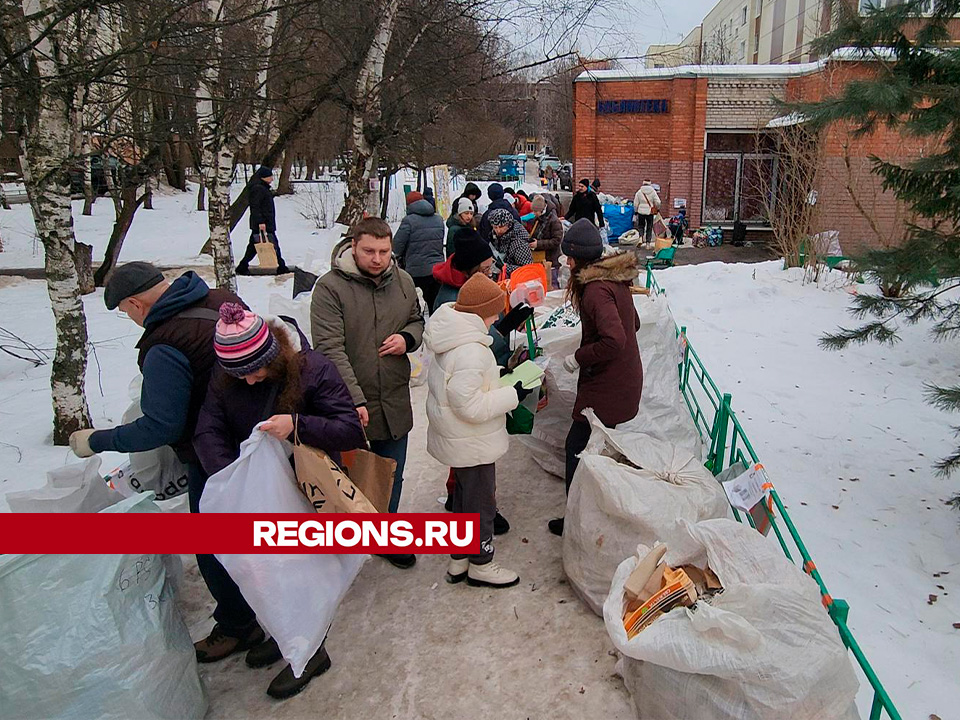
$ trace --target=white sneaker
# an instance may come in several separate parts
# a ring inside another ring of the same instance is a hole
[[[494,561],[481,565],[469,564],[467,576],[467,583],[472,586],[484,586],[498,588],[510,587],[519,584],[519,577],[517,573],[501,567]]]
[[[469,558],[457,559],[451,558],[448,563],[447,570],[448,575],[447,582],[453,584],[461,582],[467,578],[469,562]]]

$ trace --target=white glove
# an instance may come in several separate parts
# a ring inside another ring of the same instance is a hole
[[[72,433],[69,439],[69,446],[76,456],[80,458],[88,458],[96,454],[91,448],[89,440],[91,435],[96,431],[93,429],[82,429]]]
[[[565,358],[563,362],[563,367],[567,372],[572,373],[577,372],[580,366],[574,355],[570,355]]]

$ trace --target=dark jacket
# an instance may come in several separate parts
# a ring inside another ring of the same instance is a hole
[[[488,188],[487,194],[491,201],[491,203],[487,210],[483,214],[479,223],[478,231],[483,239],[490,243],[492,239],[492,228],[489,222],[489,216],[491,212],[497,209],[505,209],[511,212],[515,219],[519,222],[520,216],[515,207],[504,198],[503,186],[498,183],[492,183]]]
[[[442,304],[456,301],[461,287],[467,281],[468,276],[452,266],[452,255],[446,261],[435,266],[433,270],[433,276],[441,285],[431,312],[435,312]],[[505,366],[510,357],[511,352],[508,340],[492,327],[487,331],[492,340],[491,350],[495,355],[498,365]]]
[[[188,318],[176,317],[182,312],[196,308],[205,308],[215,313],[223,302],[243,303],[235,294],[217,289],[211,290],[201,278],[191,271],[178,278],[156,302],[146,317],[144,333],[138,343],[138,362],[143,378],[140,401],[143,416],[130,423],[91,434],[90,443],[93,451],[140,452],[170,444],[183,462],[197,463],[192,440],[199,412],[204,400],[215,360],[213,343],[216,318]]]
[[[393,240],[393,250],[399,264],[413,277],[417,278],[430,276],[434,265],[444,260],[444,221],[435,211],[433,206],[425,198],[408,205],[406,217],[402,220]]]
[[[311,306],[311,325],[313,344],[335,364],[351,393],[355,406],[366,405],[369,415],[367,435],[370,440],[398,439],[408,433],[414,424],[409,387],[411,367],[407,355],[380,356],[378,350],[387,337],[396,333],[406,337],[408,353],[417,349],[421,342],[424,323],[414,282],[408,273],[392,264],[379,278],[374,279],[361,273],[355,261],[350,240],[345,238],[334,249],[331,270],[318,280],[313,291]]]
[[[350,393],[333,363],[318,351],[310,349],[305,337],[296,329],[300,342],[302,363],[300,377],[303,397],[295,415],[296,435],[302,443],[325,451],[339,463],[339,452],[365,446],[364,434]],[[253,385],[230,377],[217,365],[198,421],[194,443],[205,472],[211,475],[226,467],[239,457],[240,444],[248,438],[257,424],[277,412],[276,408],[268,406],[275,382],[267,380]],[[282,393],[282,386],[277,388],[277,394]],[[277,331],[286,332],[291,330],[284,328]]]
[[[252,231],[258,231],[260,224],[266,224],[266,232],[271,233],[276,232],[276,220],[274,198],[270,186],[257,176],[251,183],[249,193],[249,226]]]
[[[589,190],[585,193],[574,193],[566,217],[569,222],[573,223],[582,218],[585,218],[598,227],[603,227],[604,221],[602,206],[596,194]]]
[[[546,260],[557,266],[560,254],[560,246],[563,236],[563,228],[559,218],[549,206],[545,213],[536,218],[533,223],[530,239],[537,241],[536,250],[546,252]]]
[[[637,275],[637,260],[633,253],[623,252],[601,259],[581,272],[581,279],[586,285],[580,310],[582,329],[581,345],[574,355],[580,366],[576,399],[573,414],[574,420],[583,420],[581,413],[584,408],[592,408],[601,422],[610,427],[634,418],[638,412],[643,383],[642,363],[636,336],[640,323],[629,288],[630,283]]]
[[[470,200],[473,205],[474,211],[475,214],[479,214],[479,208],[477,202],[473,198],[467,197],[470,195],[481,196],[482,194],[478,186],[475,183],[469,182],[465,186],[463,192],[453,201],[451,213],[452,218],[455,214],[457,202],[460,198],[466,198]]]
[[[497,261],[497,267],[506,267],[508,277],[519,267],[533,262],[532,252],[530,248],[530,236],[519,220],[514,219],[506,232],[503,236],[498,236],[493,232],[491,243],[498,256]]]
[[[454,254],[455,241],[458,235],[462,232],[471,230],[473,226],[463,225],[458,216],[454,215],[446,220],[447,233],[445,245],[445,251],[447,259]]]

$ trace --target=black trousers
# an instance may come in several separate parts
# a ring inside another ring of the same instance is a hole
[[[435,301],[440,289],[440,284],[432,275],[428,276],[413,277],[414,285],[422,290],[428,313],[432,313]]]
[[[571,425],[565,443],[565,475],[566,493],[568,494],[576,471],[579,464],[579,455],[587,447],[591,434],[591,426],[586,420],[575,420]],[[616,427],[605,424],[606,427]]]
[[[245,600],[239,588],[213,554],[196,555],[200,572],[207,587],[217,604],[213,614],[215,620],[226,635],[233,637],[243,637],[256,619],[255,613]],[[199,465],[189,464],[188,469],[188,496],[190,513],[199,513],[199,503],[208,477]]]
[[[481,553],[476,555],[450,554],[453,559],[469,558],[470,562],[476,565],[481,565],[491,562],[494,556],[493,540],[494,530],[494,519],[497,511],[496,494],[496,475],[495,464],[491,463],[467,468],[453,468],[455,483],[453,498],[453,513],[480,513],[478,532],[481,545]]]
[[[637,214],[637,228],[641,235],[644,243],[647,243],[651,242],[653,237],[654,215]]]
[[[256,251],[255,244],[260,241],[260,235],[259,231],[251,231],[251,235],[243,257],[237,267],[243,270],[248,269],[249,263],[256,255]],[[286,265],[283,259],[278,239],[275,232],[268,232],[267,237],[274,246],[276,252],[279,268],[285,268]]]

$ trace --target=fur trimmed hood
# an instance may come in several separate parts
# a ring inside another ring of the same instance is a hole
[[[626,251],[619,251],[603,257],[590,265],[579,273],[579,280],[583,284],[600,281],[631,282],[638,277],[638,260],[634,253]]]

